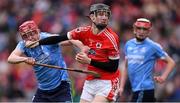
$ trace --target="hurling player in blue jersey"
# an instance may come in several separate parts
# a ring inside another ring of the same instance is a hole
[[[23,62],[30,64],[33,64],[35,61],[39,63],[54,65],[66,68],[66,65],[62,56],[61,51],[58,44],[50,45],[44,45],[38,46],[34,48],[28,48],[25,46],[26,42],[30,41],[34,41],[51,36],[53,34],[51,34],[44,32],[40,32],[35,22],[30,20],[23,23],[19,28],[19,33],[23,40],[19,42],[14,50],[10,55],[7,62],[15,64]],[[67,71],[63,70],[59,70],[51,68],[40,66],[38,66],[34,65],[33,68],[36,78],[38,82],[38,88],[33,98],[33,102],[72,102],[71,93],[71,87],[70,82]]]
[[[175,63],[161,47],[159,44],[153,41],[149,38],[148,37],[151,31],[152,27],[151,21],[145,18],[140,18],[134,23],[133,28],[133,32],[135,36],[136,37],[126,42],[124,50],[125,54],[125,68],[123,69],[120,87],[120,95],[122,95],[127,77],[128,76],[129,78],[133,93],[132,102],[153,102],[156,100],[154,95],[155,83],[155,82],[159,83],[163,83],[165,81],[175,65]],[[153,71],[154,65],[157,59],[161,59],[165,61],[167,65],[163,72],[160,76],[155,76],[153,75]]]

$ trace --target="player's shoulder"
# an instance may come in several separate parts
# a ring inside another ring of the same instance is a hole
[[[91,26],[81,26],[74,29],[76,32],[85,32],[91,29]]]
[[[51,34],[48,34],[50,33],[45,32],[40,32],[40,37],[45,37]]]
[[[147,38],[146,41],[147,44],[153,46],[160,46],[160,44],[154,41],[149,38]]]
[[[128,47],[133,45],[136,44],[136,39],[134,38],[130,39],[129,40],[125,42],[124,48],[128,48]]]
[[[115,39],[119,39],[119,38],[118,34],[109,27],[108,27],[103,31],[105,35],[113,36]]]
[[[162,46],[158,43],[154,41],[149,38],[147,38],[146,41],[147,45],[152,46],[154,48],[162,48]]]
[[[136,42],[136,39],[135,38],[131,38],[133,39],[129,39],[128,42],[127,40],[125,44],[131,44]]]
[[[111,29],[113,28],[107,27],[105,30],[105,32],[107,32],[114,35],[118,36],[116,32]]]
[[[16,48],[16,49],[20,49],[18,50],[23,51],[25,47],[25,44],[23,40],[20,40],[17,45]]]
[[[18,45],[25,45],[25,44],[23,40],[20,40],[18,43]]]
[[[59,34],[54,34],[46,32],[40,32],[40,37],[41,39],[52,36],[58,35]]]

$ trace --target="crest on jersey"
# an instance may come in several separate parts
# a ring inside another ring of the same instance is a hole
[[[88,29],[88,27],[79,27],[75,29],[75,32],[79,33],[80,32],[89,30]]]
[[[102,44],[98,42],[96,44],[96,48],[101,48],[102,46]]]
[[[88,54],[95,55],[96,54],[95,50],[91,49],[88,51]]]
[[[78,33],[80,32],[80,28],[75,29],[75,32]]]

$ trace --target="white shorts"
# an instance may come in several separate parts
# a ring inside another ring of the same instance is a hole
[[[105,97],[110,101],[115,101],[118,93],[119,87],[119,78],[117,78],[113,80],[102,80],[98,79],[90,80],[91,81],[86,80],[84,84],[83,89],[81,96],[81,99],[83,99],[90,102],[94,99],[94,97],[98,95],[99,96],[101,96]]]

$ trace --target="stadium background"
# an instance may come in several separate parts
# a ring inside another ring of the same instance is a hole
[[[7,58],[9,54],[15,47],[20,38],[17,31],[19,26],[22,22],[26,20],[33,19],[37,23],[41,30],[46,32],[62,34],[76,27],[90,24],[89,20],[86,16],[88,15],[89,11],[90,4],[99,2],[107,4],[111,6],[112,14],[110,25],[116,32],[120,38],[121,53],[120,68],[121,70],[124,56],[122,50],[125,42],[129,39],[133,37],[132,30],[132,25],[135,20],[140,17],[147,17],[152,21],[153,25],[153,31],[150,37],[155,41],[161,44],[166,51],[170,54],[176,62],[176,66],[174,71],[170,76],[167,82],[163,84],[157,84],[156,92],[156,96],[158,101],[180,101],[180,12],[178,12],[180,9],[180,0],[0,0],[0,102],[20,102],[18,101],[30,102],[33,95],[36,89],[36,81],[33,74],[32,67],[25,64],[17,65],[11,65],[7,63]],[[73,91],[73,100],[78,103],[81,92],[83,83],[84,82],[85,74],[82,74],[73,72],[69,72],[72,81]],[[77,51],[77,49],[73,47],[63,47],[63,54],[68,66],[74,68],[85,69],[85,66],[75,62],[74,57]],[[124,96],[120,97],[120,101],[128,101],[131,96],[131,91],[128,82],[125,91]],[[162,61],[158,61],[155,67],[155,72],[162,72],[165,65]]]

